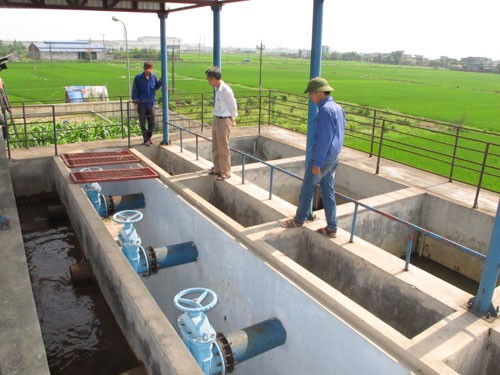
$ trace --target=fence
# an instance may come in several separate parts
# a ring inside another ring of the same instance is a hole
[[[473,206],[477,207],[478,195],[481,189],[500,192],[500,133],[483,131],[453,124],[344,103],[341,103],[347,115],[345,146],[366,152],[377,159],[375,174],[379,172],[384,159],[390,160],[446,177],[451,181],[460,181],[476,187],[476,197]],[[53,144],[57,154],[57,144],[114,138],[129,138],[140,134],[136,113],[131,103],[120,97],[107,102],[93,102],[78,104],[53,104],[47,105],[22,103],[11,106],[8,147],[31,147]],[[306,96],[267,90],[261,91],[236,91],[239,110],[238,126],[257,126],[259,134],[261,126],[276,125],[303,133],[307,133],[307,120],[308,102]],[[170,123],[190,128],[195,125],[201,132],[211,119],[213,95],[209,93],[174,93],[169,94]],[[161,109],[157,115],[161,124]],[[173,127],[170,132],[177,132]]]

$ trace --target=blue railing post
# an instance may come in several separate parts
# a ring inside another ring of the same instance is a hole
[[[411,255],[413,247],[414,236],[415,234],[415,230],[414,228],[410,228],[410,232],[409,239],[407,245],[406,253],[405,266],[405,271],[407,271],[409,270],[409,266],[411,259]]]
[[[131,122],[130,113],[131,115],[130,108],[130,100],[128,100],[127,103],[127,124],[128,142],[128,148],[132,147],[131,146]]]
[[[497,212],[493,228],[488,251],[483,269],[477,294],[471,301],[470,310],[477,315],[492,315],[496,317],[498,316],[498,310],[492,305],[492,300],[498,278],[500,265],[500,200],[499,202]]]
[[[357,222],[357,218],[359,206],[358,202],[354,201],[355,207],[353,215],[350,238],[349,242],[352,243],[354,238],[356,227]]]
[[[52,105],[52,115],[53,127],[54,145],[55,149],[55,153],[56,157],[58,155],[57,148],[57,139],[56,120],[55,107],[56,106]]]
[[[246,183],[245,182],[245,167],[246,161],[246,157],[243,153],[242,158],[242,184]]]

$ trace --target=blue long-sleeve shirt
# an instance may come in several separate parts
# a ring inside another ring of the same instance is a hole
[[[318,103],[318,112],[315,118],[315,134],[313,140],[311,151],[311,156],[315,166],[322,167],[326,161],[336,160],[340,153],[344,139],[345,125],[345,114],[342,108],[335,102],[330,95]]]
[[[155,91],[161,87],[161,81],[152,72],[148,80],[144,72],[135,76],[133,84],[132,95],[132,100],[137,103],[141,107],[153,107],[155,103]]]

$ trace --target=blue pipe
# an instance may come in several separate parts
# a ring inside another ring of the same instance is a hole
[[[158,269],[161,269],[189,263],[197,260],[198,254],[197,248],[193,242],[184,242],[186,243],[181,243],[164,247],[156,248],[154,250],[156,260]]]
[[[220,30],[221,32],[220,23],[220,17],[221,5],[212,5],[211,8],[213,12],[213,65],[221,68],[222,71],[221,62],[221,41],[220,34],[221,36]]]
[[[117,212],[125,210],[133,210],[145,208],[145,197],[141,192],[136,194],[131,194],[119,196],[109,196],[112,200],[114,207],[114,211]]]
[[[227,340],[230,344],[231,350],[234,357],[235,363],[240,363],[245,361],[265,352],[284,344],[286,340],[286,332],[280,321],[276,318],[272,318],[249,327],[231,333],[226,336]]]
[[[145,199],[142,193],[118,196],[106,196],[101,193],[100,189],[86,189],[86,193],[88,198],[98,213],[100,217],[106,217],[122,210],[136,209],[145,208]]]
[[[483,269],[477,294],[470,302],[470,308],[472,312],[480,316],[489,314],[495,317],[498,317],[498,308],[493,307],[492,300],[493,296],[498,279],[500,266],[500,200],[496,211],[497,212],[493,228],[488,251]]]
[[[171,143],[169,136],[169,118],[168,95],[168,55],[167,46],[166,27],[166,23],[167,13],[159,13],[158,16],[160,20],[160,28],[161,50],[161,70],[162,78],[161,76],[162,84],[161,90],[162,92],[162,105],[163,135],[163,139],[161,144],[167,145]]]

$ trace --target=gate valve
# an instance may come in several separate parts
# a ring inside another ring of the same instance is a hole
[[[179,292],[174,299],[175,307],[184,313],[179,316],[178,324],[184,342],[203,371],[205,375],[222,375],[234,372],[236,364],[255,357],[265,352],[284,344],[286,340],[286,332],[280,321],[274,317],[243,329],[232,332],[226,335],[216,332],[209,322],[204,312],[214,307],[217,302],[217,296],[213,291],[203,288],[192,288]],[[197,298],[191,299],[185,297],[191,294],[198,294]],[[211,298],[207,304],[203,302],[210,296]]]
[[[213,361],[214,357],[213,349],[216,338],[216,333],[204,312],[213,308],[217,302],[217,295],[212,290],[204,288],[190,288],[178,293],[174,298],[174,303],[176,308],[184,313],[179,316],[178,323],[182,336],[184,342],[202,369],[205,375],[216,374],[220,372],[224,364],[219,354],[217,360]],[[185,296],[198,294],[196,298],[188,298]]]
[[[118,235],[118,238],[123,252],[131,265],[138,274],[146,273],[149,268],[148,262],[145,250],[141,245],[142,241],[133,224],[142,221],[143,215],[141,212],[133,210],[124,210],[126,211],[121,211],[113,215],[113,221],[119,224],[124,224]]]
[[[142,193],[117,196],[105,195],[101,193],[102,187],[97,181],[93,183],[84,183],[82,186],[87,196],[99,215],[102,217],[107,217],[118,211],[132,209],[139,209],[145,207],[145,201],[144,196]],[[101,167],[89,167],[79,170],[82,172],[103,171]]]
[[[198,253],[196,246],[193,242],[188,242],[156,248],[149,246],[145,248],[142,246],[142,241],[133,224],[142,221],[144,215],[140,212],[135,210],[124,210],[113,215],[113,220],[119,224],[124,224],[119,232],[118,238],[122,251],[137,274],[148,276],[157,272],[161,269],[192,262],[197,259]]]

